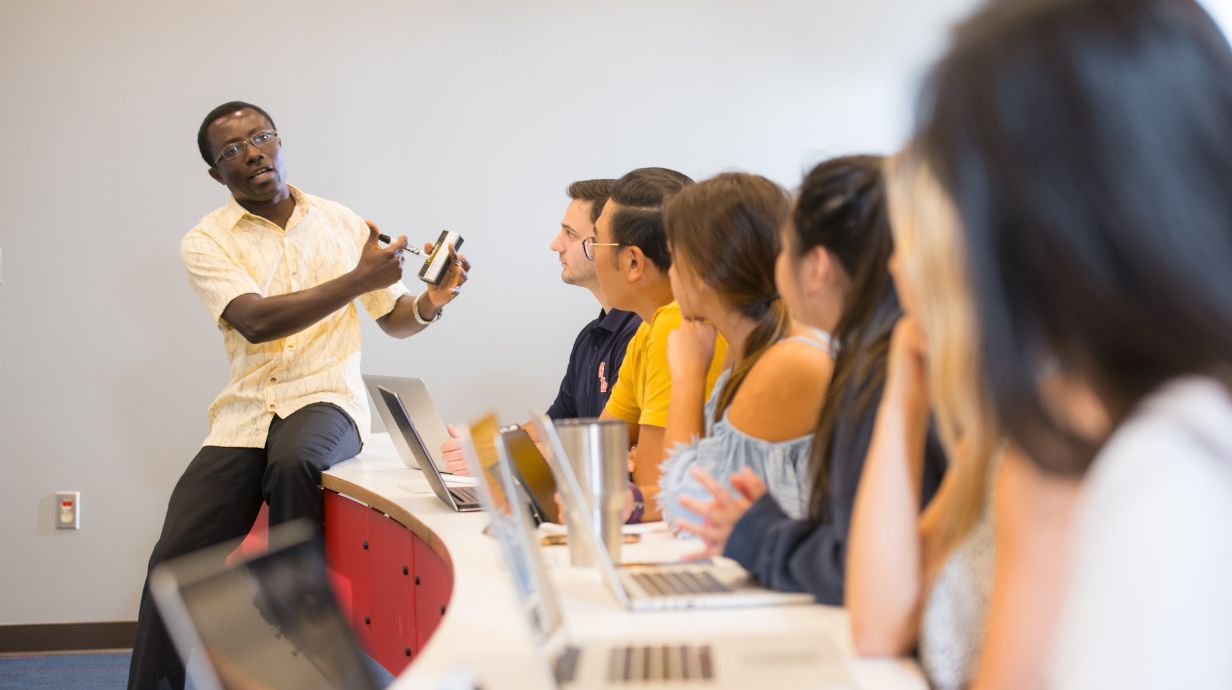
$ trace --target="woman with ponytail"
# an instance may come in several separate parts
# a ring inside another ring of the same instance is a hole
[[[702,499],[682,497],[681,504],[703,517],[701,521],[678,520],[673,526],[701,537],[704,555],[723,555],[735,560],[767,586],[780,590],[811,592],[820,603],[842,605],[853,505],[872,436],[876,413],[883,396],[891,335],[903,312],[887,267],[894,245],[887,216],[881,156],[849,156],[822,162],[804,178],[789,221],[783,227],[776,269],[777,287],[795,320],[829,330],[838,354],[820,415],[814,418],[806,473],[794,495],[808,497],[803,519],[789,507],[781,492],[745,472],[731,476],[732,492],[696,469],[694,478],[710,491]],[[926,504],[933,497],[944,473],[945,459],[936,435],[929,430],[922,446],[920,504]]]
[[[779,247],[779,232],[790,214],[790,199],[783,189],[764,177],[727,172],[677,193],[665,208],[665,230],[673,258],[670,278],[685,321],[669,338],[668,359],[672,380],[672,394],[665,437],[669,455],[663,466],[658,503],[668,521],[691,514],[678,500],[684,495],[703,495],[706,490],[689,471],[698,466],[721,481],[745,467],[772,488],[790,514],[802,516],[808,499],[803,492],[809,445],[833,366],[833,352],[827,331],[836,319],[815,324],[793,323],[775,283],[774,269]],[[716,383],[708,401],[704,398],[704,379],[717,330],[729,344],[729,366]]]

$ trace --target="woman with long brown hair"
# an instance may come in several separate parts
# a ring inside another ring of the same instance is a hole
[[[784,189],[762,176],[727,172],[683,190],[668,203],[663,221],[673,258],[671,272],[672,288],[686,321],[669,339],[668,361],[673,381],[665,445],[671,452],[663,467],[658,502],[669,520],[688,513],[679,501],[681,496],[705,491],[688,471],[699,466],[721,479],[745,467],[771,486],[792,514],[802,515],[805,502],[801,491],[811,430],[820,411],[833,362],[829,335],[823,330],[792,321],[774,283],[774,264],[778,250],[779,230],[788,217],[791,202]],[[711,359],[716,330],[729,343],[729,367],[719,378],[708,401],[703,398],[706,368]]]
[[[822,162],[805,177],[795,200],[789,221],[782,226],[776,268],[777,288],[794,319],[829,330],[838,353],[820,413],[813,421],[806,469],[795,495],[807,496],[803,519],[787,510],[777,492],[748,472],[730,476],[734,494],[697,469],[693,477],[710,491],[704,499],[685,495],[679,501],[704,519],[699,522],[679,519],[674,526],[703,538],[703,553],[733,558],[768,586],[785,591],[808,591],[824,604],[843,604],[848,535],[853,505],[885,379],[885,368],[891,333],[902,312],[886,266],[894,246],[886,213],[881,156],[849,156]],[[921,486],[923,503],[928,501],[939,484],[945,461],[936,439],[930,434],[925,444]]]

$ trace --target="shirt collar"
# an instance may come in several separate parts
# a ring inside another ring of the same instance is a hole
[[[221,210],[223,227],[232,228],[246,215],[251,215],[232,195]],[[306,196],[295,186],[288,184],[289,195],[295,200],[296,207],[287,225],[288,229],[298,222],[309,210]]]
[[[605,314],[601,311],[596,323],[595,327],[611,332],[617,332],[629,321],[630,317],[637,316],[633,313],[619,310],[612,308]]]

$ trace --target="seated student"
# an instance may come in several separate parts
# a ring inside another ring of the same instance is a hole
[[[775,275],[778,290],[795,320],[830,331],[838,354],[810,449],[807,518],[791,519],[758,478],[742,472],[731,476],[735,497],[699,470],[694,475],[712,491],[713,499],[705,503],[683,496],[680,503],[704,517],[702,524],[679,520],[673,525],[703,538],[705,554],[731,557],[770,587],[787,591],[809,591],[822,603],[842,605],[844,597],[844,578],[849,525],[856,489],[870,440],[876,408],[881,397],[890,332],[902,313],[886,267],[893,246],[885,209],[881,157],[853,156],[823,162],[806,175],[796,198],[790,222],[783,225]],[[940,481],[945,461],[937,442],[931,435],[925,447],[921,503],[928,502]]]
[[[1232,129],[1232,50],[1216,23],[1193,0],[1032,2],[1008,0],[990,5],[957,29],[953,44],[928,81],[918,136],[927,159],[956,203],[977,300],[979,365],[996,422],[1036,467],[1059,476],[1084,478],[1074,519],[1072,559],[1047,680],[1052,688],[1230,688],[1232,678],[1232,398]],[[1092,404],[1104,417],[1087,424],[1075,410]],[[1041,386],[1041,372],[1051,372],[1063,385]]]
[[[592,293],[601,306],[601,314],[579,333],[570,355],[568,368],[556,398],[546,413],[551,419],[599,417],[616,382],[629,343],[642,321],[636,313],[613,308],[597,280],[593,263],[586,258],[582,248],[582,241],[595,236],[595,223],[609,198],[615,179],[576,181],[567,190],[572,200],[561,223],[561,229],[550,246],[558,253],[562,266],[561,280],[568,284],[583,287]]]
[[[764,177],[739,173],[726,173],[689,187],[674,196],[664,211],[664,225],[672,257],[671,282],[685,322],[669,336],[668,353],[672,392],[665,438],[670,457],[663,463],[658,502],[666,520],[695,516],[679,504],[680,495],[700,496],[706,491],[688,471],[698,466],[723,482],[739,468],[749,468],[765,483],[789,516],[800,519],[806,511],[804,490],[808,448],[832,369],[833,357],[828,331],[838,319],[838,308],[831,309],[830,319],[819,327],[792,321],[776,287],[774,274],[780,233],[790,214],[790,199],[783,189]],[[726,340],[734,361],[720,376],[707,400],[704,396],[705,377],[712,358],[716,330]],[[832,302],[837,303],[839,290],[834,289]]]
[[[674,299],[668,273],[671,261],[662,224],[663,207],[670,197],[693,183],[691,179],[681,173],[663,168],[640,168],[625,175],[614,184],[609,202],[596,222],[596,240],[582,244],[588,258],[593,261],[598,282],[614,307],[637,313],[643,322],[630,342],[618,381],[614,385],[603,416],[623,420],[629,425],[634,484],[628,500],[630,520],[657,520],[659,511],[652,499],[658,493],[659,467],[665,454],[663,441],[671,395],[671,381],[667,359],[668,335],[682,323],[681,311]],[[707,392],[718,377],[726,351],[726,343],[718,340],[706,380]]]
[[[906,310],[891,339],[887,379],[853,513],[847,569],[847,604],[856,651],[865,654],[901,656],[918,647],[921,664],[933,688],[1037,688],[1058,604],[1053,596],[1067,550],[1068,518],[1075,493],[1075,483],[1053,480],[1036,473],[1014,448],[1005,446],[978,379],[974,310],[953,207],[928,169],[909,151],[893,161],[887,184],[895,247],[891,270]],[[951,462],[935,498],[919,516],[922,450],[932,414]],[[1023,504],[1040,506],[1040,510],[1007,514],[1007,510]]]
[[[600,416],[615,383],[630,340],[642,322],[637,314],[612,308],[596,278],[593,263],[585,257],[582,247],[583,241],[594,238],[594,225],[608,199],[614,180],[608,179],[577,180],[568,187],[567,192],[571,200],[562,219],[559,231],[549,247],[560,256],[562,282],[588,289],[600,304],[601,313],[580,331],[575,341],[556,398],[546,412],[552,420]],[[448,431],[452,437],[440,447],[451,473],[465,475],[467,471],[455,430],[451,424]]]

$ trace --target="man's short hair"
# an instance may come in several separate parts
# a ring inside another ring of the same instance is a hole
[[[610,197],[619,207],[612,219],[612,241],[620,244],[639,247],[650,262],[661,271],[666,271],[670,268],[671,260],[663,224],[663,209],[670,197],[695,181],[678,171],[659,167],[637,168],[613,183]]]
[[[273,119],[266,111],[258,106],[243,101],[231,101],[216,107],[207,114],[201,124],[198,132],[197,141],[200,153],[205,162],[212,167],[215,163],[211,153],[207,135],[207,129],[215,121],[228,114],[244,109],[250,109],[262,115],[270,124],[271,128],[276,129]]]
[[[603,208],[610,196],[612,187],[616,180],[612,179],[591,179],[576,181],[569,185],[567,192],[568,196],[573,200],[587,201],[592,203],[590,218],[592,225],[601,214]]]

